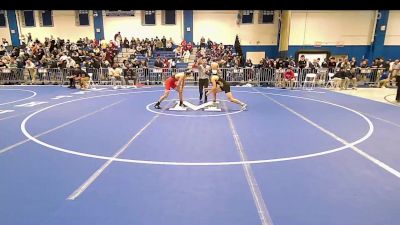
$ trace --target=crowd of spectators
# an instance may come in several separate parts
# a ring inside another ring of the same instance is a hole
[[[114,42],[115,40],[117,46],[119,47],[133,50],[132,53],[134,59],[137,55],[142,55],[148,57],[152,57],[153,53],[156,51],[173,51],[174,42],[171,37],[167,40],[165,36],[163,36],[160,40],[157,35],[155,38],[150,38],[141,39],[132,37],[130,41],[129,41],[127,37],[123,38],[122,37],[120,33],[121,32],[119,32],[114,35]]]
[[[1,62],[0,67],[11,68],[71,68],[78,64],[83,67],[94,68],[107,67],[114,62],[114,58],[118,53],[118,47],[114,41],[104,41],[90,40],[87,38],[81,38],[75,42],[51,36],[52,37],[46,37],[42,43],[39,39],[29,40],[26,44],[23,40],[21,44],[8,50],[4,49],[4,39],[2,45],[0,45],[0,52]]]
[[[81,38],[75,42],[51,36],[42,41],[33,38],[30,33],[21,36],[21,45],[12,47],[4,37],[0,45],[0,68],[24,68],[28,71],[34,83],[37,69],[42,68],[110,68],[112,72],[119,68],[124,73],[132,74],[136,83],[137,75],[133,72],[135,68],[149,68],[149,59],[153,56],[153,52],[159,50],[174,51],[175,57],[158,56],[153,65],[157,69],[176,68],[176,64],[181,61],[188,62],[195,45],[191,42],[182,41],[176,46],[171,37],[167,40],[164,35],[160,40],[158,37],[141,39],[132,37],[130,41],[118,32],[114,36],[114,40],[106,41],[91,40],[87,38]],[[272,59],[265,57],[255,64],[249,59],[243,62],[243,57],[236,54],[231,46],[220,43],[214,42],[208,38],[207,43],[202,36],[195,58],[194,69],[198,66],[197,61],[204,60],[209,61],[218,61],[221,68],[261,68],[286,69],[290,68],[311,69],[327,68],[331,72],[337,73],[334,78],[346,77],[353,83],[355,77],[359,78],[364,68],[375,70],[378,87],[385,87],[394,85],[393,78],[400,73],[400,65],[398,60],[386,60],[382,57],[374,59],[372,63],[365,59],[358,63],[355,57],[342,59],[333,57],[321,60],[320,58],[309,60],[302,55],[298,61],[291,58],[280,58]],[[122,64],[115,63],[115,57],[122,47],[132,49],[132,58],[124,60]],[[119,73],[109,72],[111,76]],[[145,56],[138,59],[138,55]],[[341,87],[347,86],[342,83]]]

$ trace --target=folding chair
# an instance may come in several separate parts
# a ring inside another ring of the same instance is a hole
[[[298,73],[294,73],[295,78],[294,82],[294,86],[292,87],[300,87],[300,82],[298,80]]]
[[[89,85],[88,89],[96,89],[96,86],[92,78],[93,77],[93,73],[88,73],[89,77]]]
[[[333,79],[334,73],[328,73],[328,80],[325,87],[327,88],[328,86],[329,85],[334,88],[335,87],[335,83]]]
[[[310,88],[307,90],[312,90],[312,88],[315,88],[316,81],[316,77],[317,75],[313,73],[307,73],[303,85],[303,89],[307,89],[308,86]]]

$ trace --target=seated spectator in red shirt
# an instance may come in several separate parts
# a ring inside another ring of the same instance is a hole
[[[286,88],[288,83],[291,88],[292,89],[293,89],[293,85],[295,80],[296,80],[296,78],[292,69],[292,67],[288,67],[290,68],[284,73],[284,84],[283,88]]]
[[[183,39],[181,43],[182,48],[185,49],[187,44],[186,40]]]

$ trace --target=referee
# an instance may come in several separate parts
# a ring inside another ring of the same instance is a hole
[[[208,88],[209,82],[209,69],[207,66],[207,61],[203,58],[200,62],[198,76],[199,74],[199,99],[201,102],[203,95],[203,92],[204,88]],[[205,101],[203,102],[207,102],[207,95],[204,95],[205,97]]]

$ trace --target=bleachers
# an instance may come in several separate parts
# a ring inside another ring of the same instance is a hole
[[[149,60],[148,62],[149,68],[153,68],[154,66],[154,62],[155,62],[158,55],[162,58],[165,58],[170,59],[175,58],[175,53],[171,51],[155,51],[152,56]],[[123,49],[120,56],[118,61],[121,62],[125,59],[127,59],[131,58],[131,54],[134,52],[130,49]],[[187,68],[189,64],[188,63],[180,62],[178,63],[176,63],[176,67],[179,68]],[[136,57],[136,59],[140,61],[146,59],[146,57],[145,55],[137,54]]]

